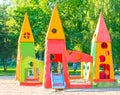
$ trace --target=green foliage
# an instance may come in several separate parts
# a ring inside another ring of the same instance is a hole
[[[7,62],[6,64],[7,59],[11,58],[15,58],[16,54],[16,44],[14,44],[14,41],[16,37],[14,34],[15,33],[11,33],[9,32],[10,28],[9,30],[9,24],[8,26],[7,22],[9,19],[9,14],[7,13],[7,9],[9,5],[2,4],[4,5],[0,5],[0,61],[2,61],[4,67],[4,71],[8,70],[7,69]]]
[[[2,38],[1,39],[0,44],[2,47],[4,41],[3,41],[7,36],[8,41],[10,45],[9,50],[5,50],[5,51],[9,51],[12,47],[13,50],[6,55],[6,57],[16,56],[15,51],[16,53],[17,47],[17,41],[19,36],[23,21],[24,15],[27,11],[29,18],[29,19],[33,33],[35,40],[35,44],[36,56],[39,57],[43,57],[45,38],[50,19],[54,4],[57,4],[60,16],[64,30],[66,38],[66,41],[67,49],[76,50],[80,50],[86,53],[90,54],[90,52],[92,36],[95,30],[99,16],[100,12],[102,12],[104,16],[108,30],[110,33],[112,41],[113,51],[113,57],[115,66],[118,70],[120,67],[120,50],[120,46],[119,41],[120,43],[120,36],[119,38],[120,32],[120,8],[120,4],[119,0],[69,0],[11,0],[11,1],[10,5],[4,5],[5,9],[1,7],[3,7],[3,5],[0,5],[0,12],[7,14],[4,16],[0,14],[0,34]],[[5,31],[6,28],[7,29],[7,33],[1,31]],[[6,42],[5,45],[9,45]],[[4,35],[6,36],[4,38],[3,34]]]
[[[120,75],[120,70],[115,70],[115,75]]]

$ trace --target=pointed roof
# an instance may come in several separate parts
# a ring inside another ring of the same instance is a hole
[[[32,32],[28,18],[27,12],[24,17],[24,21],[23,22],[21,31],[18,42],[34,42],[34,40]]]
[[[104,18],[101,12],[99,18],[97,25],[94,35],[92,41],[99,42],[111,42],[110,36],[105,23]]]
[[[61,22],[57,8],[57,6],[55,6],[53,11],[52,15],[49,26],[46,37],[48,39],[65,39],[64,31],[63,30]]]

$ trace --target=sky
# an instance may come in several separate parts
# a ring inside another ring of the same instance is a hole
[[[3,0],[0,0],[0,4],[2,4]]]
[[[3,0],[0,0],[0,4],[4,3],[3,2]],[[7,3],[11,0],[6,0],[6,4]]]

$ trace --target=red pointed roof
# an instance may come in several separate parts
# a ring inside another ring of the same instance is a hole
[[[104,18],[101,12],[99,18],[97,25],[94,35],[92,41],[101,42],[111,42],[110,36],[106,26],[106,24],[104,20]]]

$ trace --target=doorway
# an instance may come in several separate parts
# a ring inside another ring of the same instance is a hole
[[[109,64],[100,64],[99,69],[99,75],[100,79],[110,79],[110,68]]]
[[[74,63],[72,62],[68,62],[68,66],[69,76],[74,77],[75,77],[75,76],[80,78],[81,74],[81,63],[79,62]]]
[[[61,74],[63,70],[62,58],[62,54],[50,54],[50,60],[51,64],[50,62],[51,73],[54,74]]]

